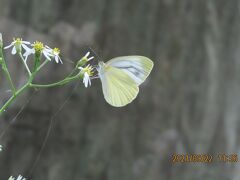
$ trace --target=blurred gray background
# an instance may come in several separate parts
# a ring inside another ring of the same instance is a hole
[[[0,179],[5,180],[11,175],[21,174],[29,179],[38,180],[168,180],[211,180],[215,179],[226,180],[240,180],[240,168],[239,163],[181,163],[173,164],[171,160],[174,153],[195,154],[209,154],[216,156],[220,153],[230,154],[235,153],[240,156],[239,130],[240,126],[240,0],[234,0],[120,0],[12,0],[0,0],[0,31],[3,35],[5,45],[9,44],[13,37],[20,37],[30,41],[40,40],[52,47],[60,47],[64,64],[59,65],[52,62],[38,75],[35,81],[41,83],[53,82],[62,78],[71,71],[76,61],[88,51],[87,46],[91,46],[99,57],[98,59],[106,61],[115,56],[136,54],[147,56],[153,60],[155,64],[153,71],[145,83],[141,86],[138,98],[128,106],[121,108],[110,107],[104,100],[99,80],[94,80],[92,86],[86,89],[81,82],[75,82],[63,87],[27,91],[12,105],[0,120],[0,144],[4,145],[4,150],[0,154]],[[15,82],[18,87],[24,83],[26,77],[24,69],[19,59],[10,55],[10,51],[4,51]],[[4,76],[0,75],[0,103],[5,102],[10,95],[6,92],[9,88]],[[38,156],[51,121],[52,129],[40,156]],[[13,122],[14,117],[23,107],[24,109]],[[58,108],[64,105],[63,109]]]

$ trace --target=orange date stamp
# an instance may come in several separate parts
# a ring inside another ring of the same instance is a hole
[[[230,154],[220,153],[216,155],[206,154],[173,154],[171,158],[172,163],[208,163],[217,162],[230,163],[234,163],[239,162],[238,155],[236,154]]]

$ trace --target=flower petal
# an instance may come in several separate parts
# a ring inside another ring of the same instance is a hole
[[[61,56],[58,56],[60,63],[63,64],[63,62],[60,57]]]
[[[35,54],[35,50],[33,49],[27,48],[29,49],[24,49],[26,50],[24,54],[22,55],[25,56],[25,60],[24,58],[25,62],[26,62],[29,55],[34,54]]]
[[[49,46],[45,45],[46,49],[51,49]]]
[[[22,55],[25,56],[29,56],[31,54],[35,54],[35,50],[30,48],[26,48],[28,49],[24,49],[26,50],[24,54]]]
[[[47,51],[43,50],[43,53],[47,60],[48,59],[50,61],[51,61],[51,57],[50,59],[51,55],[51,53],[50,55]]]
[[[88,82],[86,78],[87,77],[84,77],[83,82],[85,87],[87,88],[88,86]]]
[[[12,176],[10,176],[8,180],[14,180],[14,177]]]
[[[30,49],[27,45],[23,44],[22,43],[22,47],[26,50]]]
[[[88,83],[90,87],[91,85],[91,80],[92,79],[88,78]]]
[[[84,58],[85,56],[86,58],[90,55],[90,51],[89,51],[85,54]]]
[[[13,46],[14,44],[14,42],[11,43],[11,44],[3,48],[6,49],[7,49]]]
[[[15,45],[12,49],[11,53],[14,55],[18,52],[17,51]]]
[[[94,57],[93,55],[92,57],[88,58],[88,61],[92,60]]]
[[[26,41],[22,41],[22,44],[29,44],[27,45],[32,44],[30,42]]]
[[[55,60],[57,64],[59,61],[58,56],[55,56]]]
[[[83,82],[85,87],[87,88],[89,83],[90,86],[91,85],[91,81],[89,76],[87,72],[85,72],[84,75]]]

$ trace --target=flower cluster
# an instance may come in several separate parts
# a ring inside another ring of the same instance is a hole
[[[33,72],[37,71],[41,68],[46,64],[46,62],[50,61],[54,59],[56,63],[63,63],[60,57],[60,50],[57,48],[53,48],[53,49],[39,41],[35,41],[34,43],[31,43],[27,41],[23,41],[21,38],[12,39],[14,40],[7,46],[3,48],[6,49],[12,48],[11,52],[13,55],[18,54],[21,58],[28,72],[29,76],[33,75],[32,74],[31,69],[28,67],[27,60],[30,55],[35,55],[35,63],[34,67]],[[93,56],[90,57],[90,52],[87,52],[86,55],[81,58],[77,63],[75,69],[80,69],[79,74],[78,72],[79,77],[83,79],[83,84],[84,84],[86,88],[91,85],[91,80],[94,73],[94,68],[88,64],[90,60],[91,60],[95,57]],[[41,64],[39,61],[43,55],[46,59],[45,62]],[[21,52],[24,51],[23,53]]]
[[[37,41],[33,43],[27,42],[29,41],[24,41],[20,38],[16,38],[18,39],[13,39],[13,42],[9,45],[4,48],[5,49],[7,49],[12,48],[12,49],[11,53],[14,55],[22,52],[22,49],[26,50],[25,51],[23,54],[25,62],[27,61],[29,55],[34,54],[35,54],[40,57],[43,54],[47,60],[51,61],[51,59],[55,59],[56,63],[62,63],[62,61],[59,55],[60,54],[60,50],[57,48],[52,49],[41,42]]]
[[[10,176],[8,180],[25,180],[27,179],[20,175],[15,179],[12,175],[11,178]]]

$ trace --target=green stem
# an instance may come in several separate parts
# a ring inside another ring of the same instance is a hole
[[[43,67],[50,61],[46,59],[37,69],[36,71],[38,71]]]
[[[36,71],[34,72],[28,75],[30,75],[28,82],[19,89],[20,90],[14,91],[14,93],[13,94],[7,102],[1,107],[0,112],[0,116],[1,116],[3,112],[7,109],[16,98],[17,97],[26,89],[30,87],[30,85],[33,80],[35,76],[38,71]]]
[[[69,77],[73,76],[74,72],[75,73],[78,68],[76,66],[67,77]]]
[[[30,87],[43,88],[53,87],[57,86],[61,86],[66,84],[69,83],[69,82],[80,78],[79,75],[78,73],[77,75],[72,77],[68,77],[60,81],[54,83],[48,84],[32,84],[31,82]]]
[[[29,76],[31,76],[32,73],[31,72],[26,62],[26,61],[22,55],[21,52],[17,54],[20,56],[20,57],[27,71]]]
[[[9,74],[6,65],[5,67],[5,62],[4,60],[2,61],[3,69],[6,70],[6,73],[12,85],[13,91],[14,92],[12,96],[10,98],[0,109],[0,117],[3,113],[11,104],[22,92],[28,88],[33,87],[40,88],[44,88],[58,86],[64,85],[71,81],[82,78],[82,76],[79,72],[77,75],[73,76],[72,77],[73,72],[64,79],[55,83],[43,85],[39,84],[32,84],[32,82],[38,71],[46,64],[47,64],[48,60],[46,60],[39,66],[38,67],[39,59],[36,59],[36,58],[40,58],[35,56],[35,66],[32,74],[29,70],[29,78],[28,82],[24,85],[18,90],[16,91],[11,80],[10,74]],[[22,60],[24,60],[22,56],[23,55],[19,54]],[[0,56],[3,60],[2,54]],[[22,61],[24,62],[26,61]],[[27,69],[27,66],[26,67]],[[75,72],[75,69],[74,70]],[[0,52],[1,53],[1,51]]]
[[[2,68],[6,76],[7,76],[7,80],[9,81],[11,88],[13,94],[15,94],[16,90],[14,85],[10,74],[7,67],[5,60],[3,56],[2,47],[0,50],[0,56],[2,59]]]
[[[28,88],[30,83],[29,82],[27,83],[21,88],[17,91],[16,92],[16,93],[12,95],[8,101],[1,107],[0,112],[0,117],[2,114],[8,107],[16,98],[18,96],[27,88]]]

